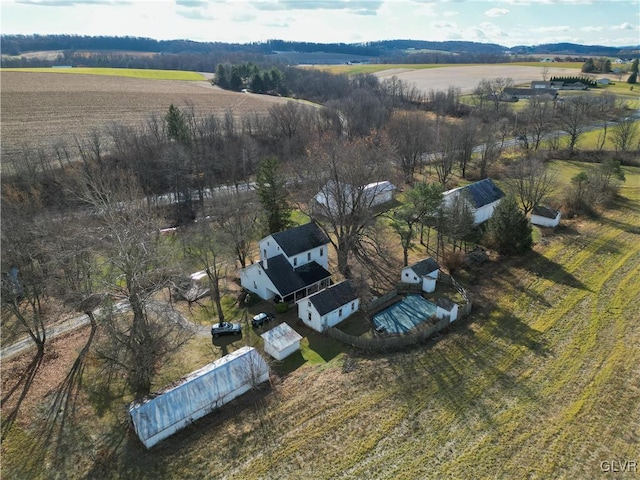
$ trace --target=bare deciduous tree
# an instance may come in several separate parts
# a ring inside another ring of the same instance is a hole
[[[517,200],[525,216],[537,205],[542,205],[555,188],[556,183],[554,173],[547,168],[541,156],[533,154],[524,156],[512,164],[505,179],[505,183],[509,191]]]

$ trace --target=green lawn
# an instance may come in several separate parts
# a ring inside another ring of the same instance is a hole
[[[199,81],[206,80],[204,76],[197,72],[185,71],[163,70],[139,69],[115,68],[77,68],[4,68],[3,71],[33,72],[42,73],[81,74],[112,76],[150,79],[167,80],[176,80]]]

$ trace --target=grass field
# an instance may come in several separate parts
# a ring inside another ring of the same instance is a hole
[[[201,74],[196,72],[186,71],[163,70],[141,69],[113,68],[97,68],[76,67],[72,68],[8,68],[2,69],[2,71],[13,72],[52,73],[113,76],[120,77],[165,80],[202,81],[207,79]]]
[[[441,337],[418,349],[388,355],[362,356],[320,336],[309,337],[303,349],[312,361],[300,360],[286,376],[274,377],[272,388],[252,394],[210,416],[147,452],[134,436],[127,437],[113,456],[106,449],[108,417],[78,426],[76,446],[67,451],[67,478],[227,478],[232,479],[277,478],[349,479],[356,478],[488,478],[610,478],[601,471],[601,461],[640,461],[640,296],[637,285],[640,272],[640,168],[625,168],[626,180],[616,205],[596,219],[566,220],[527,256],[487,265],[466,278],[476,305],[472,316]],[[3,443],[3,474],[10,478],[42,478],[54,476],[29,451],[37,425],[31,420],[23,422]],[[554,164],[564,181],[586,166],[577,162]],[[618,472],[614,478],[637,478],[637,474]]]

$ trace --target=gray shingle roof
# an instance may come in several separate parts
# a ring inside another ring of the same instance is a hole
[[[323,231],[318,226],[314,221],[310,223],[272,234],[272,236],[288,257],[310,250],[329,243],[329,239]]]
[[[358,298],[357,293],[349,281],[347,280],[341,282],[308,297],[309,300],[321,316],[331,312],[341,307]]]
[[[491,179],[487,178],[461,188],[461,192],[467,192],[475,208],[479,208],[494,202],[505,196],[504,192],[494,184]]]
[[[331,276],[330,272],[314,261],[294,269],[283,254],[267,259],[267,267],[265,271],[267,275],[277,289],[279,294],[284,297]]]
[[[410,266],[410,267],[417,275],[422,276],[426,275],[434,271],[439,269],[439,264],[431,257],[429,257],[420,261]]]
[[[532,214],[535,215],[552,219],[555,219],[559,212],[559,211],[543,206],[534,206],[533,211],[532,209]]]

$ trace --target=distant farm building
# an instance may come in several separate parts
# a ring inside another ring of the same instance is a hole
[[[446,206],[451,206],[460,195],[469,203],[474,215],[474,223],[479,224],[488,220],[493,214],[494,209],[505,195],[503,191],[492,182],[489,178],[473,183],[466,186],[453,189],[443,193],[443,201]]]
[[[417,284],[421,284],[422,291],[429,293],[434,291],[436,287],[436,283],[439,273],[439,265],[431,256],[412,265],[403,268],[401,274],[401,283]]]
[[[359,310],[360,301],[358,297],[357,293],[349,281],[345,280],[297,302],[298,306],[298,317],[308,326],[316,331],[321,332],[340,323],[351,315]]]
[[[282,360],[289,356],[300,349],[300,341],[304,338],[286,323],[281,323],[280,325],[260,335],[264,341],[264,348],[265,352],[277,360]]]
[[[530,222],[534,225],[545,227],[554,227],[558,226],[561,218],[561,213],[560,211],[543,206],[535,206],[532,211],[531,218]]]
[[[269,368],[265,361],[255,349],[245,346],[213,362],[181,379],[175,384],[159,392],[155,396],[131,403],[129,413],[136,433],[145,447],[149,448],[209,413],[260,384],[267,381],[269,377]]]

